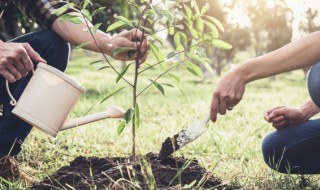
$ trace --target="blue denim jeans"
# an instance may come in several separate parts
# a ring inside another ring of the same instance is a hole
[[[264,159],[268,166],[273,169],[282,173],[303,174],[320,174],[320,119],[316,119],[314,120],[310,120],[302,123],[289,126],[285,126],[285,127],[272,132],[265,137],[262,143],[262,151]],[[320,62],[312,67],[308,75],[307,83],[310,96],[314,103],[319,107],[320,105]]]
[[[10,99],[7,92],[5,85],[5,78],[0,74],[0,103],[3,104],[3,114],[0,118],[0,155],[17,155],[21,149],[21,145],[31,130],[32,126],[17,117],[11,113],[13,107],[10,103]],[[24,35],[12,40],[12,42],[23,43],[29,43],[34,50],[40,54],[42,58],[46,60],[48,64],[62,71],[65,70],[68,62],[70,49],[68,43],[67,43],[55,33],[51,31],[39,31]],[[10,90],[14,97],[18,100],[24,90],[30,79],[32,75],[30,71],[27,76],[21,79],[10,85]],[[34,62],[35,68],[37,63]]]

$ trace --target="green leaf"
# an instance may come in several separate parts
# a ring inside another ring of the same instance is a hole
[[[95,24],[92,30],[93,30],[93,34],[94,32],[95,34],[98,29],[102,24],[103,23],[99,23]]]
[[[161,85],[168,86],[169,87],[174,88],[174,85],[173,85],[169,83],[161,83]]]
[[[106,32],[109,32],[119,28],[125,25],[126,25],[126,23],[122,21],[118,21],[112,24],[108,27]]]
[[[128,69],[132,64],[128,64],[119,74],[116,79],[116,83],[120,82],[119,81],[127,71]]]
[[[208,19],[209,20],[218,27],[220,31],[224,32],[224,28],[220,21],[217,19],[211,16],[204,15],[204,17]]]
[[[201,9],[201,13],[200,11],[201,15],[202,15],[206,13],[210,8],[210,6],[203,6]]]
[[[163,40],[158,36],[154,34],[153,34],[149,36],[158,42],[163,46],[164,46]]]
[[[77,24],[81,24],[82,22],[82,21],[78,16],[74,15],[64,14],[63,16],[59,17],[59,18],[61,22],[63,21],[67,21]]]
[[[151,81],[154,86],[164,95],[165,94],[164,89],[162,86],[162,85],[151,79],[148,80]]]
[[[176,49],[178,49],[179,46],[183,46],[181,45],[180,34],[182,32],[177,32],[176,34],[175,32],[174,39],[174,44]],[[177,50],[180,51],[182,50]]]
[[[174,31],[174,27],[173,26],[169,26],[168,29],[168,33],[171,35],[173,35],[175,30]]]
[[[188,24],[187,25],[187,26],[191,34],[194,38],[198,38],[199,37],[197,32],[193,27],[192,25]]]
[[[190,189],[196,184],[197,180],[192,181],[190,184],[188,184],[184,185],[183,188],[184,189]]]
[[[173,23],[174,19],[174,18],[173,14],[169,11],[165,10],[161,10],[161,12],[167,19],[169,23]]]
[[[204,26],[204,22],[200,16],[198,16],[196,20],[196,28],[199,33],[203,33]]]
[[[149,34],[153,34],[155,32],[151,29],[143,26],[140,26],[141,29],[145,31],[145,32]]]
[[[102,103],[111,97],[119,92],[125,88],[127,87],[122,87],[120,88],[115,90],[111,92],[105,97],[102,99],[100,103]]]
[[[97,9],[91,14],[91,18],[92,17],[99,13],[103,11],[106,7],[101,7]]]
[[[189,7],[185,4],[183,4],[185,11],[187,20],[191,20],[193,16],[193,14],[191,8]]]
[[[120,135],[123,131],[126,126],[127,123],[125,121],[121,121],[118,126],[117,129],[117,134]]]
[[[171,73],[168,73],[168,75],[179,83],[181,82],[180,76],[179,78],[178,76]]]
[[[166,57],[168,59],[169,59],[177,55],[177,52],[173,51],[173,52],[168,53]]]
[[[99,71],[105,69],[112,68],[109,66],[104,66],[100,68],[96,71]]]
[[[53,14],[58,15],[60,15],[64,13],[68,10],[69,6],[69,4],[65,4],[67,5],[63,5],[63,6],[59,8],[54,11],[53,10]]]
[[[122,21],[126,24],[132,27],[133,27],[132,21],[131,21],[126,18],[122,16],[115,16],[115,18]]]
[[[152,52],[156,58],[158,62],[159,62],[163,61],[164,57],[162,53],[160,52],[158,47],[152,42],[149,42],[149,45]]]
[[[214,72],[211,66],[206,62],[202,64],[206,67],[206,69],[212,74],[214,74]]]
[[[155,6],[150,5],[152,6],[151,7],[154,11],[156,14],[158,18],[159,19],[163,18],[163,16],[160,10]]]
[[[212,39],[211,45],[212,45],[217,48],[222,49],[223,49],[227,50],[232,49],[232,45],[222,40],[218,39],[214,39],[213,41]]]
[[[200,67],[189,61],[186,61],[186,66],[187,70],[196,76],[199,76],[197,77],[202,78],[203,74],[202,76],[202,71]]]
[[[219,36],[219,32],[216,26],[210,22],[205,20],[204,19],[204,24],[212,31],[206,34],[210,34],[213,38],[218,38]]]
[[[138,104],[136,102],[135,111],[135,125],[138,129],[140,125],[140,113]]]
[[[84,0],[84,2],[82,8],[85,9],[89,3],[91,6],[92,4],[91,0]]]
[[[98,63],[102,62],[102,60],[95,60],[97,61],[93,61],[89,63],[90,66],[95,64]]]
[[[83,43],[82,43],[75,47],[75,49],[79,49],[83,48],[87,45],[91,43],[92,42],[85,42]]]
[[[188,54],[191,58],[199,63],[203,64],[204,62],[205,64],[205,60],[197,55],[192,53]]]
[[[118,48],[111,52],[113,53],[112,54],[111,53],[112,57],[114,57],[119,54],[130,51],[131,50],[133,50],[133,48],[129,47],[120,47],[122,48]]]
[[[84,17],[90,21],[92,21],[92,17],[91,16],[89,10],[85,9],[82,9],[81,12],[84,16]]]
[[[184,45],[187,46],[188,40],[187,35],[184,33],[180,32],[180,36]]]
[[[124,117],[125,120],[127,124],[128,123],[131,121],[134,111],[134,109],[132,108],[130,108],[125,112]]]

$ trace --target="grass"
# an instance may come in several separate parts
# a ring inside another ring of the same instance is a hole
[[[278,76],[276,82],[265,79],[252,83],[247,86],[245,95],[241,103],[231,112],[224,116],[220,116],[215,124],[210,124],[210,129],[196,141],[180,150],[176,155],[197,158],[203,166],[228,183],[241,185],[245,189],[319,189],[317,176],[305,176],[306,185],[301,187],[301,176],[279,174],[269,169],[265,164],[262,157],[260,148],[263,137],[268,133],[274,130],[270,125],[263,120],[263,113],[268,109],[280,105],[289,105],[298,106],[304,103],[308,96],[302,71],[297,71]],[[30,173],[36,178],[40,180],[68,163],[78,156],[128,156],[131,152],[131,129],[127,127],[119,137],[117,133],[117,126],[119,119],[102,121],[60,132],[55,139],[35,129],[31,132],[23,146],[23,150],[18,156],[22,169]],[[137,132],[137,152],[142,155],[151,152],[159,152],[162,142],[166,137],[171,136],[190,123],[196,118],[200,118],[208,111],[212,93],[219,76],[209,81],[202,81],[184,70],[184,69],[174,71],[184,82],[178,84],[169,77],[165,77],[159,82],[176,83],[176,88],[167,87],[164,96],[155,88],[150,88],[138,101],[140,109],[141,125]],[[104,110],[107,105],[117,105],[127,109],[132,106],[132,92],[128,89],[106,101],[102,104],[98,103],[107,93],[121,86],[126,86],[122,81],[115,85],[115,74],[110,70],[96,71],[103,64],[97,64],[90,67],[88,63],[98,58],[98,56],[86,57],[79,51],[74,53],[73,58],[66,72],[76,78],[87,88],[87,93],[80,99],[70,117],[79,117],[88,111],[92,105],[96,104],[91,112]],[[154,78],[160,74],[160,68],[143,75],[143,78]],[[22,189],[26,186],[21,182],[15,182],[10,189]],[[140,84],[141,89],[147,84],[142,80]],[[132,71],[128,73],[132,76]]]

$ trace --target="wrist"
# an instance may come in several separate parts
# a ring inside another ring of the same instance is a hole
[[[113,49],[112,45],[113,47],[112,41],[112,37],[111,37],[107,34],[100,31],[101,32],[97,32],[96,36],[95,34],[96,42],[97,42],[99,47],[100,47],[104,54],[111,55]],[[99,50],[98,50],[99,52],[101,51]]]
[[[246,65],[242,65],[238,67],[233,70],[232,72],[234,72],[237,77],[236,76],[237,80],[239,80],[245,83],[246,84],[250,82],[251,82],[250,79],[250,73],[246,67]]]
[[[303,118],[306,120],[310,119],[312,117],[318,113],[319,113],[320,109],[311,101],[313,100],[308,100],[310,101],[307,101],[304,105],[300,107],[300,109],[302,113]]]

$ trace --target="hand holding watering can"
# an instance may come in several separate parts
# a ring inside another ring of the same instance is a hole
[[[124,110],[115,106],[111,106],[107,107],[106,111],[100,112],[74,119],[70,119],[67,117],[85,90],[81,85],[60,71],[44,63],[39,63],[36,70],[18,102],[14,98],[11,94],[8,87],[8,80],[7,83],[7,89],[12,101],[10,103],[16,107],[11,111],[17,116],[35,127],[52,136],[55,137],[59,131],[71,128],[107,118],[122,118],[124,114]]]

